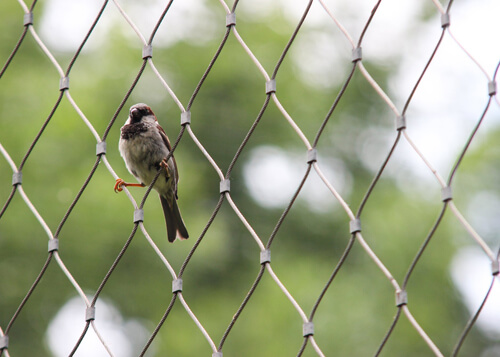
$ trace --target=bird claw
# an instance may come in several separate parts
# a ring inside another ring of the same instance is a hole
[[[168,171],[168,168],[169,166],[166,160],[164,159],[160,162],[160,166],[164,168],[165,168],[166,171]]]
[[[125,185],[125,181],[123,179],[119,178],[115,180],[117,181],[116,182],[114,188],[115,193],[121,192],[123,190],[122,186]]]
[[[123,180],[124,179],[118,178],[116,181],[114,188],[115,193],[121,192],[123,189],[123,187],[131,186],[134,187],[144,187],[146,186],[142,183],[128,183]]]

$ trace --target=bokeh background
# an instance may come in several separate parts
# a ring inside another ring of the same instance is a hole
[[[490,260],[449,210],[415,269],[408,284],[409,307],[417,321],[445,355],[450,355],[469,318],[476,312],[491,283]],[[407,110],[408,134],[441,175],[446,179],[488,102],[487,77],[450,36],[446,36]],[[440,187],[432,173],[404,140],[400,142],[368,201],[362,215],[363,237],[400,283],[442,209]],[[272,268],[308,315],[350,239],[348,215],[313,170],[272,244]],[[324,130],[318,144],[319,162],[327,177],[355,212],[370,184],[385,159],[396,136],[393,113],[358,70]],[[184,272],[184,298],[217,345],[259,272],[259,247],[226,201]],[[231,197],[263,242],[267,241],[307,170],[305,146],[276,107],[271,102],[231,173]],[[355,244],[315,314],[315,339],[327,356],[366,356],[375,354],[396,314],[393,287],[359,244]],[[276,77],[278,98],[308,139],[312,141],[352,68],[350,44],[316,0]],[[171,300],[171,275],[139,231],[98,298],[96,323],[115,356],[138,356]],[[263,105],[265,81],[235,37],[231,35],[191,107],[193,131],[224,173]],[[441,35],[440,14],[433,2],[388,0],[381,3],[363,40],[363,64],[401,111]],[[96,140],[65,96],[24,165],[22,188],[54,233],[96,162]],[[126,195],[113,193],[114,179],[102,162],[61,230],[59,255],[85,292],[92,297],[131,232],[134,207]],[[100,135],[104,132],[142,65],[142,43],[111,1],[70,72],[70,94]],[[224,7],[216,0],[174,1],[155,37],[153,62],[185,107],[226,32]],[[59,97],[59,74],[29,33],[0,80],[0,143],[18,166]],[[53,261],[9,331],[11,356],[67,356],[84,328],[84,303],[59,267]],[[499,245],[500,180],[499,105],[495,99],[487,110],[479,130],[457,172],[453,183],[454,203],[495,253]],[[184,134],[174,153],[180,170],[179,202],[191,239],[168,245],[160,203],[153,191],[145,205],[145,228],[177,272],[200,235],[219,201],[219,177],[188,134]],[[223,346],[224,356],[296,356],[302,343],[302,319],[273,280],[266,273]],[[4,330],[47,259],[47,235],[17,191],[0,218],[0,326]],[[236,29],[268,73],[272,71],[307,5],[307,1],[253,1],[238,2]],[[102,1],[38,0],[34,10],[34,28],[62,67],[66,68],[102,6]],[[492,78],[500,57],[498,20],[500,5],[496,0],[455,1],[451,10],[452,32]],[[119,130],[132,103],[149,103],[173,142],[181,129],[179,108],[148,65],[108,135],[106,157],[118,176],[132,182],[118,151]],[[148,352],[150,356],[210,356],[210,346],[181,305],[177,302]],[[461,349],[462,356],[500,356],[500,295],[496,286]],[[427,356],[433,353],[403,315],[383,350],[383,356]],[[5,64],[22,32],[23,7],[15,0],[3,0],[0,5],[0,63]],[[357,40],[376,1],[326,1],[352,36]],[[147,38],[168,2],[121,0],[120,4]],[[0,159],[0,205],[4,207],[12,191],[12,170],[3,155]],[[89,330],[76,356],[107,356],[106,352]],[[138,203],[146,190],[131,189]],[[303,355],[316,355],[310,344]]]

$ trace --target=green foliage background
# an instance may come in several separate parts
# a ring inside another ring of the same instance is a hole
[[[217,344],[260,269],[258,247],[226,201],[184,273],[184,298]],[[317,343],[328,356],[365,356],[374,354],[396,314],[393,288],[369,257],[357,242],[326,295],[314,319]],[[192,106],[192,130],[224,172],[265,101],[263,78],[232,35]],[[336,202],[323,211],[313,210],[300,194],[272,245],[272,268],[308,314],[349,241],[348,218]],[[23,168],[23,189],[54,233],[95,162],[95,139],[65,97]],[[61,257],[85,292],[94,293],[131,232],[133,208],[125,195],[113,193],[113,178],[102,162],[59,235]],[[384,173],[362,215],[364,238],[400,283],[440,210],[439,188],[435,186],[423,195],[419,192],[401,191],[393,176]],[[59,75],[29,34],[0,82],[0,141],[18,165],[57,100]],[[101,136],[141,65],[140,44],[122,26],[114,25],[104,45],[95,40],[103,29],[98,25],[89,42],[90,49],[83,52],[71,72],[70,93]],[[448,356],[469,317],[449,276],[449,263],[458,245],[455,234],[465,235],[448,213],[410,280],[408,290],[410,310],[428,334]],[[372,128],[389,138],[395,138],[392,115],[358,71],[317,145],[321,161],[341,160],[349,175],[350,191],[341,194],[355,211],[375,174],[363,164],[357,147]],[[302,320],[272,279],[266,274],[223,346],[224,356],[296,356],[302,342]],[[180,171],[179,202],[192,238],[169,246],[157,195],[151,194],[145,206],[145,227],[177,271],[206,224],[219,198],[217,175],[186,132],[175,152]],[[0,327],[5,328],[47,258],[47,236],[17,192],[0,222]],[[140,320],[152,332],[171,299],[171,277],[139,231],[100,296],[113,303],[124,317]],[[265,243],[285,207],[268,209],[259,205],[245,185],[244,170],[254,148],[274,145],[298,157],[295,164],[306,172],[306,149],[272,102],[233,170],[230,195]],[[51,320],[66,301],[75,296],[75,291],[54,261],[10,330],[11,356],[51,356],[44,334]],[[226,28],[221,27],[213,40],[193,44],[186,40],[154,48],[154,62],[185,106],[222,38]],[[294,63],[286,58],[277,75],[279,99],[311,141],[339,91],[339,86],[327,88],[303,82]],[[119,129],[127,115],[127,108],[138,101],[150,104],[173,142],[179,131],[179,110],[148,67],[107,138],[107,158],[120,177],[131,180],[117,149]],[[295,26],[280,12],[256,20],[239,15],[237,29],[270,74]],[[210,356],[210,348],[178,301],[162,329],[150,355],[163,356]],[[491,152],[480,144],[460,168],[456,192],[462,192],[499,173],[489,163],[498,162],[498,147]],[[382,354],[386,356],[428,356],[431,352],[403,315]],[[0,62],[4,63],[21,33],[22,9],[13,1],[3,1],[0,7]],[[475,327],[466,341],[462,356],[475,355],[492,342]],[[0,203],[6,202],[10,193],[12,172],[3,157],[0,161]],[[385,86],[392,66],[368,61],[363,62],[380,84]],[[53,51],[64,69],[73,53]],[[478,156],[487,172],[480,178],[476,177]],[[381,165],[391,144],[389,139],[377,160]],[[44,11],[43,1],[35,8],[35,19],[39,19]],[[220,4],[212,5],[214,13],[223,19]],[[352,66],[348,57],[344,62],[345,77]],[[144,190],[131,192],[140,203]],[[484,142],[493,141],[497,134],[491,131]],[[304,356],[316,355],[309,345]],[[84,327],[83,315],[74,325]],[[302,176],[292,177],[299,184]]]

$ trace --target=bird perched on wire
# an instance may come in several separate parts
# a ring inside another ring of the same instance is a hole
[[[159,194],[166,222],[169,243],[177,238],[186,240],[189,236],[177,204],[177,186],[179,178],[176,162],[172,154],[168,160],[166,159],[172,149],[168,138],[150,107],[143,103],[133,105],[130,109],[128,118],[125,124],[121,129],[121,136],[119,142],[119,150],[129,172],[141,183],[127,183],[120,178],[116,180],[115,192],[121,192],[124,186],[131,186],[142,187],[149,186],[157,174],[159,169],[163,169],[153,187]]]

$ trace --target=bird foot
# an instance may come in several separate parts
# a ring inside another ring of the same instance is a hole
[[[117,181],[116,182],[114,188],[115,193],[121,192],[123,189],[123,187],[131,186],[136,187],[145,187],[145,185],[141,183],[142,184],[134,183],[126,183],[123,179],[119,178],[115,180]]]
[[[115,193],[121,192],[123,190],[122,186],[126,186],[126,182],[123,179],[119,178],[117,179],[116,180],[116,184],[115,182],[114,189]]]
[[[166,160],[164,159],[160,162],[160,166],[164,168],[167,172],[168,170],[168,168],[169,166]]]

